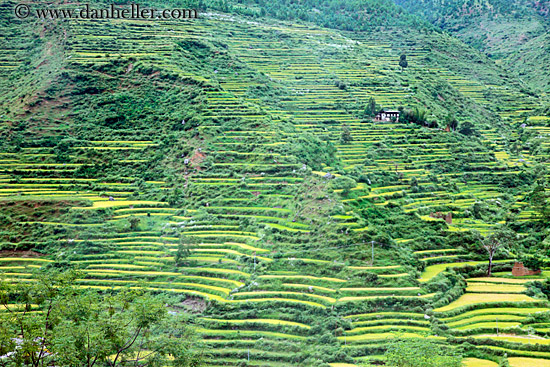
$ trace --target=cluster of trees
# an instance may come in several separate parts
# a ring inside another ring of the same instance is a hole
[[[423,126],[427,126],[427,111],[423,109],[415,108],[412,110],[406,110],[400,107],[400,122],[405,123],[411,123]]]
[[[422,126],[426,126],[432,128],[439,127],[436,121],[428,122],[427,111],[417,107],[413,109],[406,109],[402,107],[399,107],[400,115],[400,122],[405,123],[413,123]],[[376,102],[374,98],[370,97],[363,111],[362,116],[365,119],[373,119],[378,113],[383,111],[381,108]],[[459,124],[457,119],[453,114],[449,114],[445,120],[445,124],[453,131],[457,130]],[[409,66],[405,54],[401,55],[399,65],[403,69]]]
[[[341,139],[340,139],[342,144],[349,144],[353,139],[352,135],[351,134],[351,130],[348,125],[344,124],[342,127]]]
[[[165,297],[153,295],[141,290],[125,290],[114,293],[100,293],[92,289],[83,290],[74,286],[75,280],[81,276],[78,272],[50,269],[38,273],[35,282],[21,283],[2,281],[0,285],[0,302],[4,311],[0,312],[0,365],[5,367],[26,366],[38,367],[49,366],[123,367],[128,366],[157,367],[199,367],[203,358],[203,352],[183,313],[171,310],[168,306],[170,301]]]
[[[529,202],[531,206],[534,210],[541,221],[546,222],[550,219],[550,195],[547,191],[544,183],[540,182],[535,185],[533,190],[529,193],[528,198]]]
[[[434,120],[428,121],[428,112],[424,109],[416,107],[413,109],[407,109],[399,106],[400,116],[399,121],[406,124],[410,123],[431,128],[436,128],[440,126],[438,122]],[[457,131],[462,134],[468,136],[477,134],[476,133],[474,126],[471,122],[466,121],[461,124],[460,125],[458,120],[454,114],[449,113],[445,119],[444,126],[449,128],[450,131]],[[383,110],[376,104],[375,98],[370,97],[363,111],[362,117],[365,119],[370,119],[376,117],[374,116]],[[403,68],[406,68],[408,64],[403,54],[399,65]]]
[[[370,97],[367,103],[363,112],[363,116],[366,118],[374,118],[376,115],[380,110],[380,108],[373,97]]]

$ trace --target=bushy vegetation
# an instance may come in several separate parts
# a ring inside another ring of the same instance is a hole
[[[541,91],[548,91],[550,86],[547,78],[542,77],[547,73],[548,55],[547,48],[549,36],[548,27],[548,2],[492,0],[477,2],[462,0],[445,1],[444,7],[438,0],[393,0],[405,9],[437,26],[450,32],[494,59],[499,60],[506,68],[520,77],[526,82],[525,90],[532,94]]]
[[[0,295],[3,311],[0,315],[0,351],[3,365],[8,366],[131,366],[200,366],[203,354],[192,331],[186,323],[185,314],[170,312],[165,297],[154,296],[140,290],[130,290],[112,294],[100,294],[93,290],[81,290],[74,287],[74,282],[80,274],[55,270],[38,273],[35,284],[15,284],[2,280]]]
[[[403,367],[411,367],[415,366],[424,367],[444,367],[442,366],[457,367],[462,366],[461,356],[456,354],[456,352],[451,350],[446,350],[438,343],[428,340],[419,339],[405,340],[398,339],[389,343],[386,356],[387,361],[390,366]]]

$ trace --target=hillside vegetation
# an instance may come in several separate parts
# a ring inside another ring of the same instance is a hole
[[[426,19],[433,24],[447,31],[490,56],[531,86],[536,91],[548,92],[550,88],[548,75],[550,75],[548,42],[550,21],[550,2],[546,1],[522,0],[493,0],[477,1],[455,0],[448,1],[434,0],[395,0],[396,3],[411,12]]]
[[[208,366],[346,366],[393,363],[401,352],[420,349],[444,354],[446,366],[456,366],[463,357],[467,366],[497,366],[506,352],[511,366],[541,366],[550,360],[548,277],[550,198],[548,192],[550,114],[543,95],[486,54],[388,1],[255,1],[145,2],[149,6],[201,7],[197,20],[17,20],[11,16],[14,2],[0,4],[1,28],[6,47],[0,49],[0,198],[0,271],[8,284],[41,284],[44,270],[72,271],[72,288],[99,292],[92,300],[134,289],[169,298],[170,313],[182,314],[204,349],[203,363]],[[510,274],[515,259],[543,272],[518,279]],[[401,121],[374,121],[374,114],[383,108],[401,110]],[[7,303],[16,309],[41,308],[9,297]],[[3,323],[2,335],[18,334]],[[496,250],[489,268],[488,247]]]

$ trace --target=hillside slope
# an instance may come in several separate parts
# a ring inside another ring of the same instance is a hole
[[[501,278],[479,278],[488,269],[481,237],[505,225],[516,231],[514,252],[546,251],[547,224],[539,221],[527,195],[536,181],[548,179],[548,116],[538,115],[541,99],[525,93],[525,85],[474,48],[403,13],[401,22],[392,27],[388,19],[357,29],[320,24],[318,16],[290,21],[276,11],[287,3],[275,1],[260,8],[261,2],[213,4],[194,21],[142,21],[124,20],[0,23],[11,47],[1,50],[0,86],[8,92],[1,96],[0,195],[0,244],[10,254],[0,258],[0,269],[10,280],[31,281],[36,267],[75,267],[83,273],[77,285],[108,291],[137,285],[178,298],[207,348],[207,366],[319,366],[381,362],[389,337],[431,338],[450,350],[461,344],[467,355],[496,360],[503,349],[512,357],[550,358],[550,350],[522,345],[527,326],[542,339],[546,334],[545,322],[529,316],[535,312],[550,311],[545,294],[537,287],[507,279],[515,253],[499,252],[493,269]],[[375,122],[364,110],[372,96],[380,107],[426,111],[426,123]],[[388,14],[388,2],[368,1],[377,14]],[[510,339],[502,339],[491,319],[497,315]],[[0,8],[4,20],[15,3],[7,2]],[[408,68],[399,67],[400,55],[407,55]],[[454,117],[459,127],[444,131]],[[306,14],[318,14],[305,1]],[[452,222],[441,219],[441,213],[452,216]],[[345,11],[338,21],[347,25]]]
[[[535,90],[548,92],[549,88],[548,81],[544,76],[549,75],[548,62],[548,34],[550,23],[550,3],[546,1],[518,0],[514,1],[492,0],[471,2],[460,0],[447,1],[433,0],[410,1],[406,0],[395,0],[396,3],[411,12],[426,19],[438,27],[447,31],[501,63],[503,67],[511,71],[532,86]]]

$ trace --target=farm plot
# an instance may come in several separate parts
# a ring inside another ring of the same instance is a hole
[[[537,306],[545,303],[521,293],[526,291],[525,286],[513,279],[504,279],[499,283],[499,278],[481,278],[480,281],[469,280],[466,293],[453,302],[447,305],[434,310],[440,319],[455,333],[459,335],[477,335],[492,332],[512,334],[522,333],[522,329],[530,316],[549,311],[550,309]],[[482,282],[487,279],[491,279],[491,282]]]

